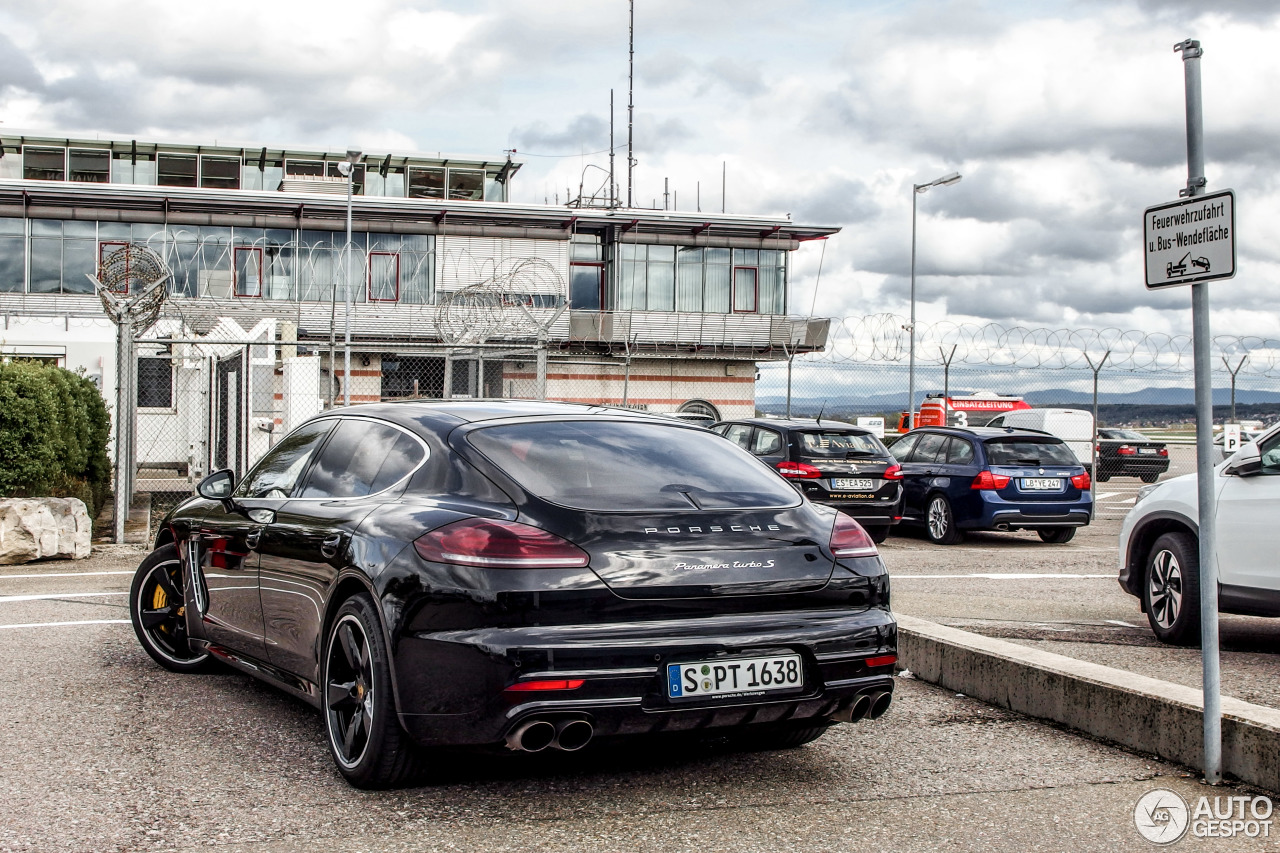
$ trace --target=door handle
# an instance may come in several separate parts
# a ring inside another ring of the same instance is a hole
[[[253,528],[246,536],[245,543],[250,550],[256,550],[259,544],[262,531],[262,528]]]
[[[336,556],[343,537],[339,534],[335,534],[325,538],[322,542],[320,550],[322,555],[327,558],[332,558]]]

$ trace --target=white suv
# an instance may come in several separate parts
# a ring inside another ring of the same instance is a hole
[[[1200,632],[1197,479],[1192,473],[1139,489],[1137,503],[1124,519],[1119,542],[1119,582],[1125,591],[1139,598],[1156,638],[1171,644],[1198,644]],[[1262,616],[1280,616],[1280,425],[1274,426],[1216,466],[1214,478],[1217,498],[1216,553],[1219,581],[1219,606],[1220,612]]]

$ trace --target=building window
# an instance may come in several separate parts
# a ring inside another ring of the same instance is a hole
[[[173,408],[173,379],[172,362],[169,358],[139,357],[137,364],[137,383],[138,397],[137,404],[139,408]]]
[[[569,302],[571,309],[600,311],[604,304],[604,263],[600,238],[595,235],[574,235],[570,248],[571,258],[569,288]]]
[[[733,274],[733,313],[756,313],[758,306],[758,269],[754,267],[734,267]]]
[[[239,189],[241,176],[241,160],[237,157],[203,155],[200,159],[201,166],[200,179],[200,186],[208,188]]]
[[[163,154],[158,154],[157,184],[162,186],[197,187],[197,177],[198,165],[196,155]]]
[[[73,149],[69,150],[69,180],[77,182],[110,183],[110,151],[91,149]]]
[[[114,252],[119,250],[128,246],[130,244],[123,242],[109,241],[99,242],[98,261],[98,268],[101,269],[105,259]],[[130,278],[127,273],[123,289],[114,287],[109,289],[114,293],[127,294]]]
[[[408,172],[408,196],[414,198],[426,198],[441,199],[445,198],[445,170],[441,168],[425,168],[409,167]]]
[[[673,311],[675,298],[675,246],[621,244],[621,266],[616,304],[618,309],[628,310]]]
[[[484,171],[479,171],[450,169],[448,175],[449,186],[448,199],[453,200],[471,200],[476,201],[483,200],[484,194]]]
[[[66,174],[66,167],[65,163],[66,153],[65,149],[28,146],[23,147],[23,178],[29,180],[51,180],[58,181],[65,180]]]
[[[111,183],[118,183],[142,185],[156,185],[157,179],[155,154],[132,151],[118,153],[114,155],[111,167]]]
[[[354,164],[354,175],[352,191],[353,195],[360,195],[364,194],[366,167],[363,163]],[[346,182],[347,176],[342,175],[338,167],[339,163],[336,161],[330,161],[326,163],[327,176],[331,178],[339,178]]]
[[[315,160],[287,159],[285,163],[285,174],[287,178],[302,177],[322,177],[325,173],[325,165],[323,161]]]
[[[368,297],[369,302],[396,302],[399,298],[400,259],[398,253],[382,252],[370,252],[369,259]]]
[[[234,284],[236,296],[245,297],[262,297],[263,268],[263,256],[261,248],[236,247],[235,251]]]

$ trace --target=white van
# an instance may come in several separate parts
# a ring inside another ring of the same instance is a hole
[[[987,423],[988,427],[1008,427],[1032,429],[1047,432],[1063,440],[1081,463],[1088,469],[1092,463],[1092,449],[1094,437],[1094,424],[1091,412],[1075,409],[1053,408],[1033,408],[1003,413]]]

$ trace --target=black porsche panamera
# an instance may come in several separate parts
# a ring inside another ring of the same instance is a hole
[[[884,566],[866,532],[848,516],[810,502],[749,453],[698,427],[650,415],[578,405],[511,401],[379,403],[325,412],[290,432],[238,484],[230,471],[216,472],[164,519],[153,550],[136,571],[129,602],[136,634],[149,655],[169,670],[192,673],[220,660],[304,699],[321,710],[339,771],[356,787],[390,787],[410,780],[433,746],[496,746],[525,751],[582,749],[592,738],[674,732],[731,736],[755,746],[781,748],[812,741],[834,722],[879,717],[890,705],[897,638]]]

